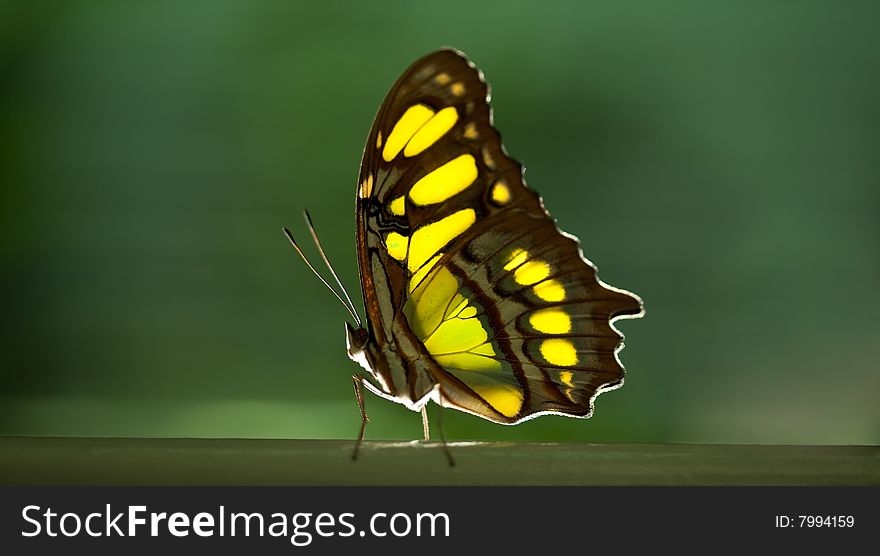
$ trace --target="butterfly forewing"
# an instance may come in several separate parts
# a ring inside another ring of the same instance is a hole
[[[551,412],[575,416],[589,416],[596,393],[622,383],[623,369],[616,356],[622,337],[611,324],[615,318],[641,315],[641,301],[632,294],[602,284],[574,238],[560,232],[535,193],[524,184],[521,165],[505,154],[498,132],[492,127],[488,88],[480,73],[461,53],[443,49],[417,61],[396,82],[380,110],[367,141],[358,184],[358,253],[371,336],[399,377],[405,377],[407,392],[413,400],[438,384],[441,403],[502,423],[514,423],[538,414]]]

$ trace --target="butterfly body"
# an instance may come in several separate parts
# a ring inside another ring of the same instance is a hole
[[[492,122],[488,87],[481,73],[459,52],[445,48],[416,61],[395,83],[377,115],[366,144],[357,187],[357,248],[362,290],[367,317],[365,328],[346,327],[348,355],[366,369],[376,384],[362,381],[371,392],[419,411],[429,400],[503,424],[514,424],[546,413],[588,418],[598,393],[621,386],[624,372],[617,356],[623,338],[613,325],[615,319],[642,316],[642,302],[635,294],[603,284],[574,237],[560,231],[544,207],[541,198],[524,183],[522,166],[506,154]]]

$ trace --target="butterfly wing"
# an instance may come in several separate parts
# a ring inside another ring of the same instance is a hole
[[[546,412],[588,417],[596,394],[621,385],[624,371],[617,357],[622,338],[612,321],[642,315],[642,303],[634,294],[605,285],[597,279],[595,267],[583,257],[577,239],[559,231],[537,194],[524,184],[522,166],[505,153],[498,132],[492,126],[488,87],[481,74],[460,52],[442,49],[415,62],[394,85],[379,112],[367,142],[359,178],[357,219],[359,264],[369,324],[376,342],[389,353],[398,353],[402,372],[415,376],[417,366],[428,369],[433,382],[439,384],[441,403],[501,423],[515,423]],[[415,358],[404,344],[416,345]]]

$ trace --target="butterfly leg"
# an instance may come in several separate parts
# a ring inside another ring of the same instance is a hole
[[[427,403],[421,407],[421,415],[422,419],[424,440],[429,442],[430,438],[430,430],[426,407]]]
[[[362,391],[362,384],[365,379],[362,375],[356,374],[352,376],[356,398],[361,415],[361,424],[358,437],[352,454],[352,460],[356,460],[359,452],[360,447],[364,439],[366,426],[369,420],[365,410],[364,399]]]
[[[440,437],[442,444],[443,451],[447,458],[450,467],[455,467],[455,462],[451,452],[448,447],[442,422],[443,411],[443,407],[438,404],[438,408],[437,412],[438,416],[437,423]]]

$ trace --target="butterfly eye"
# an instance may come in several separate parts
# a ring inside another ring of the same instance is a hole
[[[349,354],[363,351],[364,348],[369,341],[369,334],[367,330],[362,328],[354,328],[350,323],[346,323],[346,341]]]

